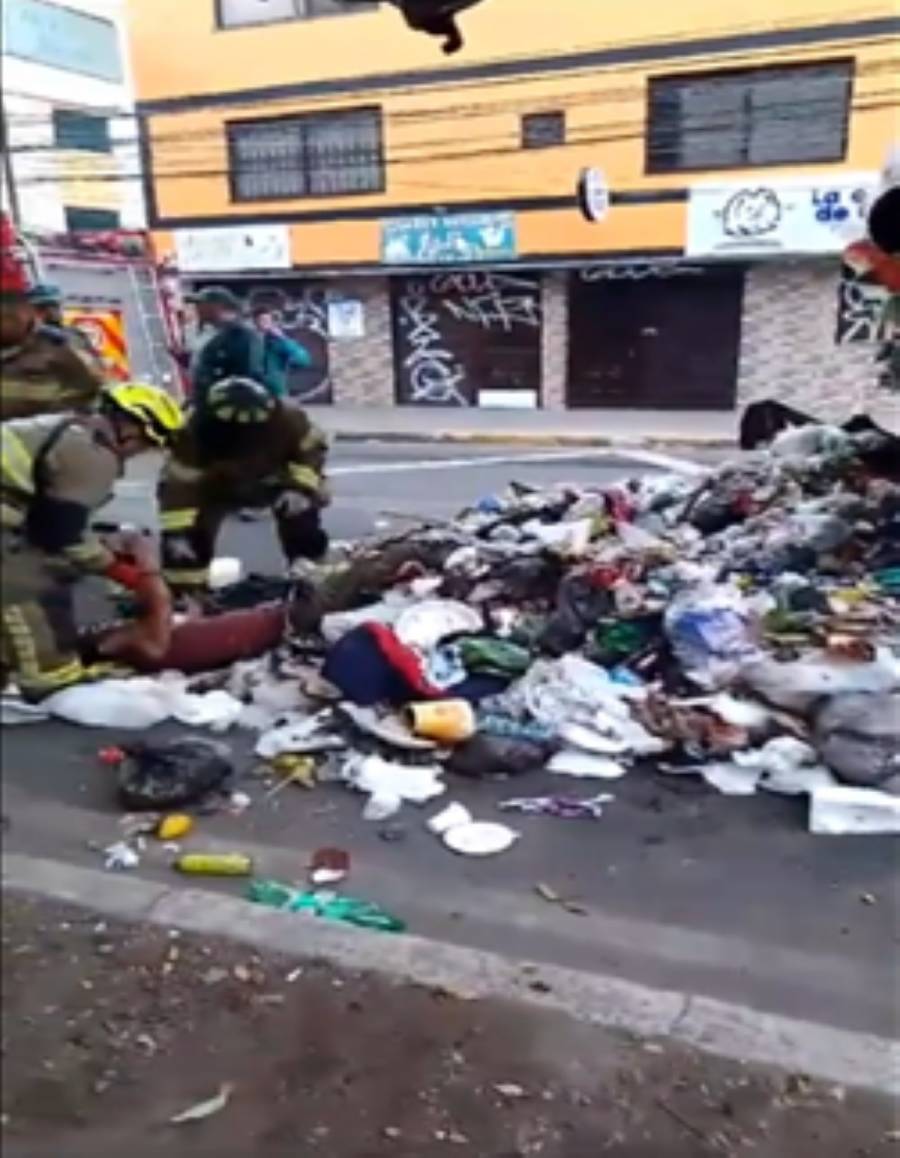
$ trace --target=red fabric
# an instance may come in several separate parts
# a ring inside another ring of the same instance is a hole
[[[381,624],[371,622],[363,625],[374,637],[382,654],[394,670],[400,673],[413,690],[425,698],[442,698],[447,694],[444,690],[433,687],[425,677],[421,660],[417,653],[400,642],[391,628]]]
[[[286,626],[286,607],[281,604],[271,604],[250,609],[226,613],[205,619],[192,620],[173,627],[170,648],[159,664],[158,670],[176,670],[189,674],[224,667],[238,661],[255,658],[276,647],[283,639]]]
[[[105,576],[129,590],[136,591],[140,585],[145,573],[135,565],[117,558],[106,570]]]

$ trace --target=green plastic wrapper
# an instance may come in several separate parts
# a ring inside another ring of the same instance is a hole
[[[302,890],[277,881],[263,879],[251,881],[245,896],[252,902],[287,912],[306,912],[316,916],[364,928],[387,932],[403,932],[406,928],[406,923],[373,903],[353,897],[331,892]]]

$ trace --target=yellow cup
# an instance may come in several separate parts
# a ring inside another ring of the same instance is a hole
[[[472,737],[476,730],[476,721],[474,712],[470,704],[464,700],[447,700],[443,701],[416,703],[409,706],[408,717],[414,733],[419,737],[445,744],[454,744],[464,742]]]

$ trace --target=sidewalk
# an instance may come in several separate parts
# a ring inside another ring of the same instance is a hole
[[[5,1059],[3,1070],[3,1149],[10,1158],[115,1158],[160,1158],[191,1153],[199,1158],[451,1158],[456,1154],[473,1158],[717,1158],[751,1153],[757,1158],[889,1158],[896,1135],[890,1099],[781,1070],[719,1059],[664,1039],[645,1040],[514,1001],[476,997],[450,987],[406,983],[293,955],[151,924],[128,923],[83,909],[18,896],[3,904]],[[172,1118],[221,1093],[189,1124],[172,1124]],[[300,938],[312,919],[290,916]]]
[[[527,445],[646,446],[733,446],[738,424],[738,412],[633,410],[518,410],[462,408],[392,407],[338,407],[309,407],[321,427],[340,440],[354,441],[369,439],[402,441],[519,444]]]

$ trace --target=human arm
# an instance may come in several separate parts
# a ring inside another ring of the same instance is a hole
[[[330,494],[325,474],[329,446],[327,437],[322,430],[313,424],[302,410],[286,408],[285,419],[293,424],[295,433],[291,453],[283,469],[283,477],[286,491],[300,493],[306,497],[310,506],[319,507],[327,506],[330,501]]]
[[[97,651],[100,656],[121,661],[140,670],[157,666],[170,649],[172,634],[172,601],[167,585],[158,573],[144,572],[135,591],[139,606],[135,621],[116,627],[99,637],[96,642]]]
[[[282,332],[271,332],[269,340],[274,344],[283,363],[287,368],[308,369],[312,367],[312,358],[307,348],[297,341]]]

